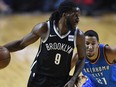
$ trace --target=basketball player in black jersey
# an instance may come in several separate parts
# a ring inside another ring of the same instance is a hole
[[[22,39],[15,41],[9,43],[4,45],[10,52],[13,52],[24,49],[24,48],[33,43],[39,39],[41,39],[41,43],[38,52],[32,65],[31,74],[28,83],[28,87],[65,87],[73,87],[74,84],[76,79],[80,73],[84,65],[85,57],[85,39],[84,35],[82,31],[78,29],[77,25],[79,21],[80,10],[79,9],[75,3],[70,1],[65,1],[63,2],[62,2],[57,11],[53,12],[53,13],[50,18],[47,22],[40,23],[35,26],[30,33],[23,37]],[[71,62],[73,51],[75,47],[78,48],[77,50],[79,58],[78,62],[77,63],[75,72],[74,77],[73,77],[69,80],[69,71],[70,73]],[[69,82],[67,83],[68,80]]]

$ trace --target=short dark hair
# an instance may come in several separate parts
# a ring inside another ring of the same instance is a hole
[[[88,30],[83,34],[86,36],[91,36],[91,37],[95,36],[96,37],[98,42],[99,42],[99,37],[96,31],[92,30]]]

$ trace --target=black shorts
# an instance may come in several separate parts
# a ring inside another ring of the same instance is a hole
[[[34,75],[33,72],[30,76],[28,83],[28,86],[26,87],[63,87],[66,83],[68,81],[68,77],[62,77],[60,78],[58,77],[54,78],[56,77],[51,77],[42,75],[38,75],[32,76]]]

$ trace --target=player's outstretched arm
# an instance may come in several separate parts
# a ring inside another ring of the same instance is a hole
[[[22,39],[10,42],[10,43],[4,45],[4,47],[5,47],[11,52],[13,52],[24,49],[24,48],[38,40],[41,36],[42,38],[42,35],[45,35],[47,31],[47,24],[45,23],[41,23],[37,25],[32,29],[32,31],[22,38]]]

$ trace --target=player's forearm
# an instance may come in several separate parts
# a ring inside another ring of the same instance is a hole
[[[26,47],[22,45],[21,46],[21,41],[20,40],[16,40],[18,41],[11,42],[7,44],[4,45],[4,47],[6,47],[10,52],[14,52],[22,49]]]
[[[71,69],[75,66],[77,61],[78,61],[78,53],[75,53],[71,61]]]
[[[74,74],[72,78],[71,77],[71,81],[73,81],[75,83],[77,79],[83,68],[85,63],[85,58],[81,59],[80,61],[80,59],[77,61]]]

